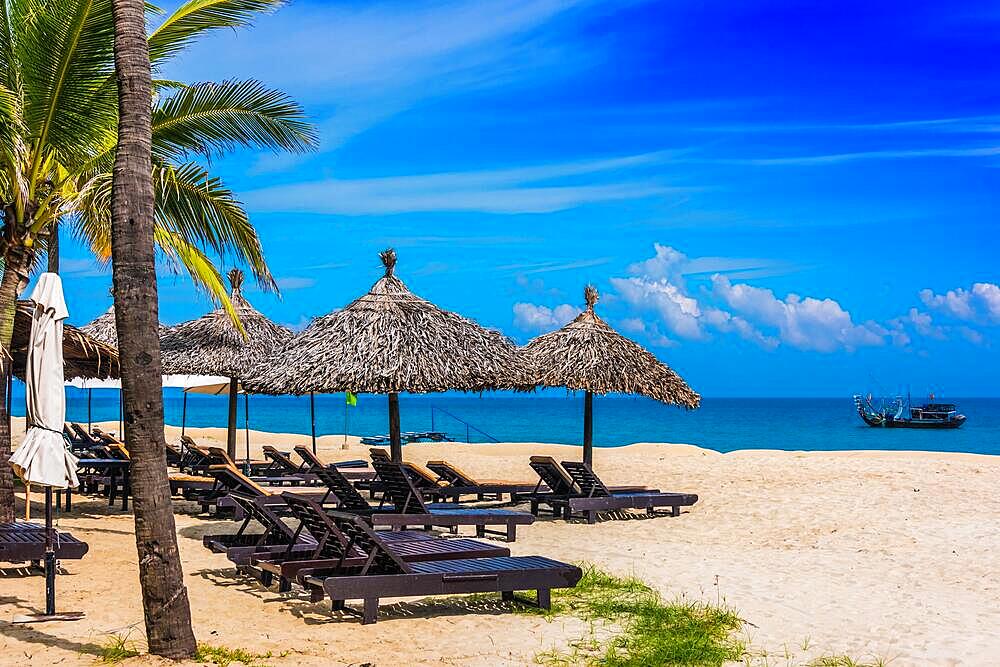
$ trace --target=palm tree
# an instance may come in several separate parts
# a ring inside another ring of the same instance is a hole
[[[112,245],[111,192],[119,116],[113,52],[114,22],[111,0],[0,0],[0,263],[0,348],[9,349],[16,300],[56,224],[87,242],[102,262],[110,258]],[[163,255],[185,269],[194,281],[235,316],[220,274],[209,256],[224,256],[247,267],[265,289],[275,288],[257,235],[234,193],[198,161],[240,146],[295,151],[311,149],[317,140],[300,107],[290,98],[251,79],[192,85],[153,79],[151,130],[151,169],[155,198],[153,239]],[[188,0],[147,36],[152,73],[208,31],[246,26],[257,13],[281,6],[284,0]],[[13,518],[13,481],[8,464],[10,437],[6,407],[6,382],[0,382],[0,522]]]
[[[184,585],[166,470],[161,377],[162,371],[157,334],[158,310],[154,241],[155,200],[152,176],[152,88],[149,49],[145,31],[144,0],[114,0],[114,55],[119,105],[118,139],[113,169],[111,202],[112,260],[115,311],[120,351],[125,415],[130,425],[125,438],[133,457],[132,485],[137,549],[147,639],[150,653],[177,660],[193,656],[196,649],[186,589]]]

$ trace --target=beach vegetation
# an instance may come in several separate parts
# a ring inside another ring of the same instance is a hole
[[[665,602],[658,592],[636,577],[610,574],[590,565],[584,565],[584,576],[575,588],[553,591],[551,610],[524,609],[525,613],[541,613],[547,616],[574,615],[610,629],[606,638],[598,639],[598,633],[592,631],[590,637],[572,643],[568,652],[548,651],[535,657],[540,664],[553,665],[583,664],[616,667],[647,665],[718,665],[743,659],[748,651],[739,634],[744,624],[737,612],[723,605],[682,599]]]
[[[136,643],[131,640],[129,633],[111,633],[105,641],[100,646],[97,653],[97,661],[106,664],[117,664],[129,658],[140,656],[140,651]]]
[[[113,52],[115,29],[111,0],[43,0],[0,4],[0,347],[10,348],[16,300],[44,251],[55,251],[56,229],[68,229],[93,251],[98,261],[107,262],[111,253],[111,190],[119,121],[118,99]],[[278,8],[284,0],[189,0],[160,22],[156,7],[144,5],[144,20],[159,25],[147,36],[153,88],[151,128],[152,175],[154,194],[154,240],[162,260],[187,274],[237,320],[214,256],[248,267],[263,288],[276,289],[258,236],[236,194],[203,164],[238,147],[298,152],[314,148],[317,138],[300,105],[283,93],[252,79],[190,84],[159,78],[163,66],[200,38],[213,31],[248,25],[258,13]],[[10,436],[5,413],[0,412],[0,522],[13,519],[13,485],[9,466]],[[6,383],[0,383],[0,411],[5,410]]]
[[[241,648],[231,648],[199,643],[193,659],[199,662],[218,665],[220,667],[228,667],[234,663],[244,665],[248,667],[267,667],[263,661],[274,656],[271,652],[260,654]]]

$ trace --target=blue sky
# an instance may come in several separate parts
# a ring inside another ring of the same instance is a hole
[[[215,34],[171,64],[163,75],[189,82],[254,76],[302,101],[321,132],[322,148],[309,156],[239,153],[211,164],[245,201],[282,289],[281,298],[253,292],[254,303],[277,320],[296,328],[364,292],[380,274],[376,253],[390,244],[399,250],[399,273],[416,293],[524,341],[573,317],[588,281],[600,288],[602,316],[661,356],[706,396],[827,395],[906,387],[953,395],[998,395],[1000,300],[995,223],[1000,193],[1000,11],[987,2],[843,2],[821,8],[810,2],[601,2],[597,0],[444,1],[430,2],[295,2],[244,32]],[[107,276],[79,248],[67,250],[67,288],[75,322],[85,322],[108,307]],[[183,277],[163,276],[160,315],[168,324],[197,316],[210,306]]]

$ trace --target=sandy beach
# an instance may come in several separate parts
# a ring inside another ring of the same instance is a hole
[[[595,467],[608,483],[646,483],[667,490],[698,493],[701,501],[677,518],[611,518],[596,525],[543,519],[520,531],[511,552],[595,564],[613,573],[636,575],[670,597],[726,602],[744,617],[752,664],[803,665],[820,656],[847,655],[859,660],[883,659],[893,665],[991,665],[1000,653],[1000,541],[999,457],[905,452],[834,452],[740,451],[722,454],[686,445],[641,443],[595,452]],[[545,649],[562,649],[588,632],[585,622],[569,617],[551,619],[506,613],[491,603],[409,600],[386,609],[378,625],[361,626],[355,618],[332,615],[326,603],[312,604],[300,590],[285,595],[235,577],[227,560],[202,548],[201,535],[235,529],[234,523],[199,514],[196,504],[176,502],[177,525],[197,638],[210,644],[271,654],[268,665],[525,665]],[[86,612],[84,621],[12,627],[12,615],[40,607],[43,601],[43,578],[6,570],[0,580],[0,665],[93,665],[95,649],[113,633],[128,633],[141,642],[142,622],[132,518],[96,498],[79,499],[72,513],[59,516],[58,526],[91,544],[83,561],[66,561],[57,583],[59,608]],[[577,447],[539,444],[446,444],[408,445],[404,456],[417,462],[446,457],[478,476],[532,479],[527,456],[544,452],[562,460],[580,456]],[[324,436],[319,443],[320,456],[330,461],[367,456],[355,438]],[[252,433],[254,443],[284,446],[309,442],[306,436]],[[224,429],[188,429],[198,441],[217,444],[224,439]],[[134,658],[130,664],[155,664],[156,659]],[[167,440],[176,441],[180,431],[170,427]]]

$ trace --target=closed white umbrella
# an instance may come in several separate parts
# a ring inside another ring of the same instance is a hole
[[[52,273],[42,273],[30,298],[35,305],[32,315],[32,325],[26,363],[26,418],[28,429],[21,445],[9,460],[13,469],[26,483],[45,486],[45,561],[46,599],[45,614],[17,617],[14,622],[34,622],[48,620],[74,620],[81,617],[77,612],[55,616],[55,554],[52,542],[52,488],[63,489],[79,485],[76,470],[78,460],[65,448],[62,432],[65,415],[63,344],[63,322],[68,316],[59,275]]]
[[[26,367],[26,418],[28,429],[21,445],[9,460],[15,472],[28,484],[60,489],[79,486],[76,472],[78,460],[65,447],[62,431],[65,418],[65,403],[63,357],[63,322],[68,316],[60,278],[55,273],[42,273],[30,299],[35,303]]]

